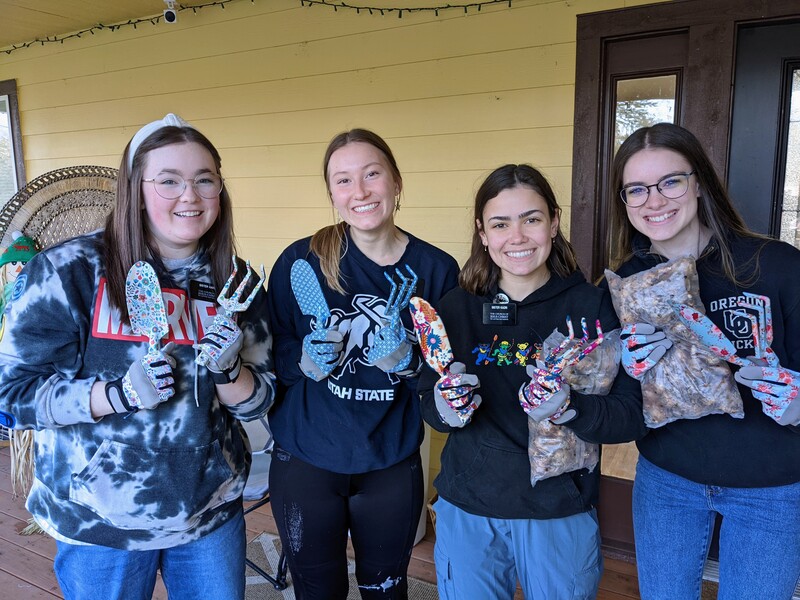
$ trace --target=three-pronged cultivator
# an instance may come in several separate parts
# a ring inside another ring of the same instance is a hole
[[[248,260],[245,267],[247,272],[242,281],[229,296],[229,292],[238,272],[237,259],[234,255],[232,259],[233,265],[233,269],[232,273],[224,285],[217,299],[218,303],[227,317],[231,317],[238,312],[244,312],[250,305],[265,280],[265,271],[263,263],[260,268],[260,277],[258,281],[252,284],[250,282],[253,275],[256,271],[250,267],[250,261]],[[253,288],[243,301],[239,300],[251,284]]]
[[[558,376],[565,368],[575,365],[592,352],[603,342],[604,336],[599,319],[596,322],[596,330],[597,336],[594,340],[590,340],[586,319],[581,317],[582,338],[575,340],[574,328],[571,319],[568,315],[566,321],[569,334],[560,345],[551,351],[544,360],[546,370],[551,377]]]

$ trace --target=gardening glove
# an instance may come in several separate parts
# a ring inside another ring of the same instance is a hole
[[[398,318],[396,323],[387,323],[375,333],[372,345],[367,356],[369,363],[388,373],[397,373],[408,369],[412,359],[413,347],[401,322]]]
[[[169,354],[174,350],[175,342],[170,342],[164,348],[153,353],[149,353],[140,359],[133,362],[124,376],[116,380],[107,383],[105,389],[106,397],[115,413],[130,413],[145,409],[151,409],[171,398],[175,394],[173,373],[172,369],[176,367],[176,360]]]
[[[367,359],[369,363],[388,373],[397,373],[408,370],[412,357],[412,345],[408,335],[403,326],[400,315],[408,306],[410,298],[417,282],[417,276],[409,266],[405,265],[408,275],[406,276],[398,269],[394,270],[401,283],[397,284],[389,273],[384,274],[391,285],[389,296],[387,300],[382,321],[382,327],[375,333],[372,344],[367,354]]]
[[[800,373],[779,366],[760,366],[755,365],[742,367],[734,375],[735,380],[741,384],[752,389],[753,397],[762,402],[762,411],[780,425],[800,425]]]
[[[619,337],[622,343],[621,356],[621,364],[630,377],[641,381],[645,373],[655,365],[672,345],[672,341],[667,339],[663,331],[657,331],[653,325],[645,323],[632,323],[624,326]]]
[[[519,391],[519,401],[524,411],[537,423],[547,419],[556,424],[563,424],[573,419],[577,414],[576,410],[569,407],[570,397],[570,386],[558,376],[553,376],[549,371],[545,369],[543,361],[537,361],[537,366],[527,364],[526,373],[531,379],[527,384],[523,384]]]
[[[195,361],[199,364],[205,365],[211,374],[212,380],[217,384],[226,384],[236,381],[240,373],[242,365],[239,353],[243,345],[243,333],[232,317],[227,316],[223,313],[218,313],[202,339],[192,347],[200,351]]]
[[[301,360],[299,364],[301,371],[309,378],[315,381],[319,381],[325,378],[336,368],[343,358],[344,342],[344,334],[349,327],[349,321],[342,321],[335,327],[318,329],[305,336],[303,340]]]
[[[434,394],[435,404],[442,422],[450,426],[460,428],[467,424],[471,419],[473,412],[479,407],[482,398],[473,392],[481,385],[476,375],[466,373],[466,364],[459,362],[453,362],[444,372],[434,387]]]

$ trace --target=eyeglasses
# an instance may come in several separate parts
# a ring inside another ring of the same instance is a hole
[[[621,199],[628,206],[634,208],[644,205],[647,201],[649,197],[651,189],[655,187],[664,197],[671,199],[676,199],[681,197],[686,194],[689,186],[689,177],[696,172],[692,172],[671,174],[661,178],[657,183],[650,185],[635,184],[626,186],[621,189],[619,193]]]
[[[205,199],[215,199],[220,193],[223,186],[224,180],[216,174],[208,173],[190,179],[183,179],[181,176],[173,174],[162,174],[155,178],[147,179],[143,179],[144,182],[152,182],[156,192],[160,196],[165,199],[177,199],[183,194],[186,188],[187,182],[191,182],[196,193],[201,197]]]

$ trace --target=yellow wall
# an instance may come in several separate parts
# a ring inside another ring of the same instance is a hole
[[[0,80],[17,80],[25,161],[28,180],[56,168],[87,163],[118,167],[121,151],[140,125],[173,111],[206,133],[223,154],[223,173],[234,199],[237,235],[243,256],[270,266],[284,246],[332,221],[319,169],[326,142],[338,131],[358,126],[373,129],[389,141],[404,175],[405,193],[397,224],[450,252],[462,263],[469,249],[471,196],[483,176],[504,162],[529,162],[541,168],[551,180],[564,208],[563,224],[568,230],[571,180],[576,14],[649,3],[653,0],[520,0],[469,11],[405,14],[402,18],[317,6],[301,8],[299,0],[242,1],[180,14],[178,24],[139,25],[0,55]],[[435,434],[432,444],[432,472],[436,475],[443,437]],[[414,5],[446,4],[435,0]]]

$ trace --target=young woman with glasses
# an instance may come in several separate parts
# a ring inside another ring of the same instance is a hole
[[[703,569],[717,516],[721,516],[719,598],[790,598],[800,574],[800,402],[797,398],[800,377],[800,250],[749,231],[737,212],[697,138],[687,130],[671,123],[638,129],[622,145],[614,160],[611,179],[614,271],[623,278],[682,256],[695,257],[701,296],[709,317],[729,339],[740,341],[738,354],[753,360],[753,330],[741,327],[735,312],[744,292],[766,296],[771,304],[774,332],[773,348],[779,367],[756,360],[757,366],[732,367],[744,405],[744,418],[714,414],[695,419],[679,419],[648,431],[637,443],[640,452],[633,492],[633,512],[638,574],[643,599],[700,598]],[[650,325],[639,323],[623,328],[622,364],[630,375],[639,379],[669,351],[672,343]],[[631,423],[634,438],[642,423]],[[674,389],[675,398],[681,399],[681,389]]]
[[[158,570],[171,598],[244,598],[245,535],[242,498],[248,468],[245,444],[237,422],[262,417],[274,400],[274,383],[264,293],[256,294],[249,309],[230,318],[216,304],[217,297],[232,272],[234,246],[231,201],[220,176],[220,154],[203,134],[171,113],[136,132],[122,157],[114,207],[104,229],[72,239],[35,255],[18,278],[0,345],[0,409],[14,414],[19,428],[36,429],[35,480],[26,504],[38,524],[56,540],[55,572],[65,599],[151,599]],[[132,284],[133,295],[125,289],[129,269],[140,260],[152,265],[159,286]],[[164,324],[156,333],[133,326],[148,321]]]

